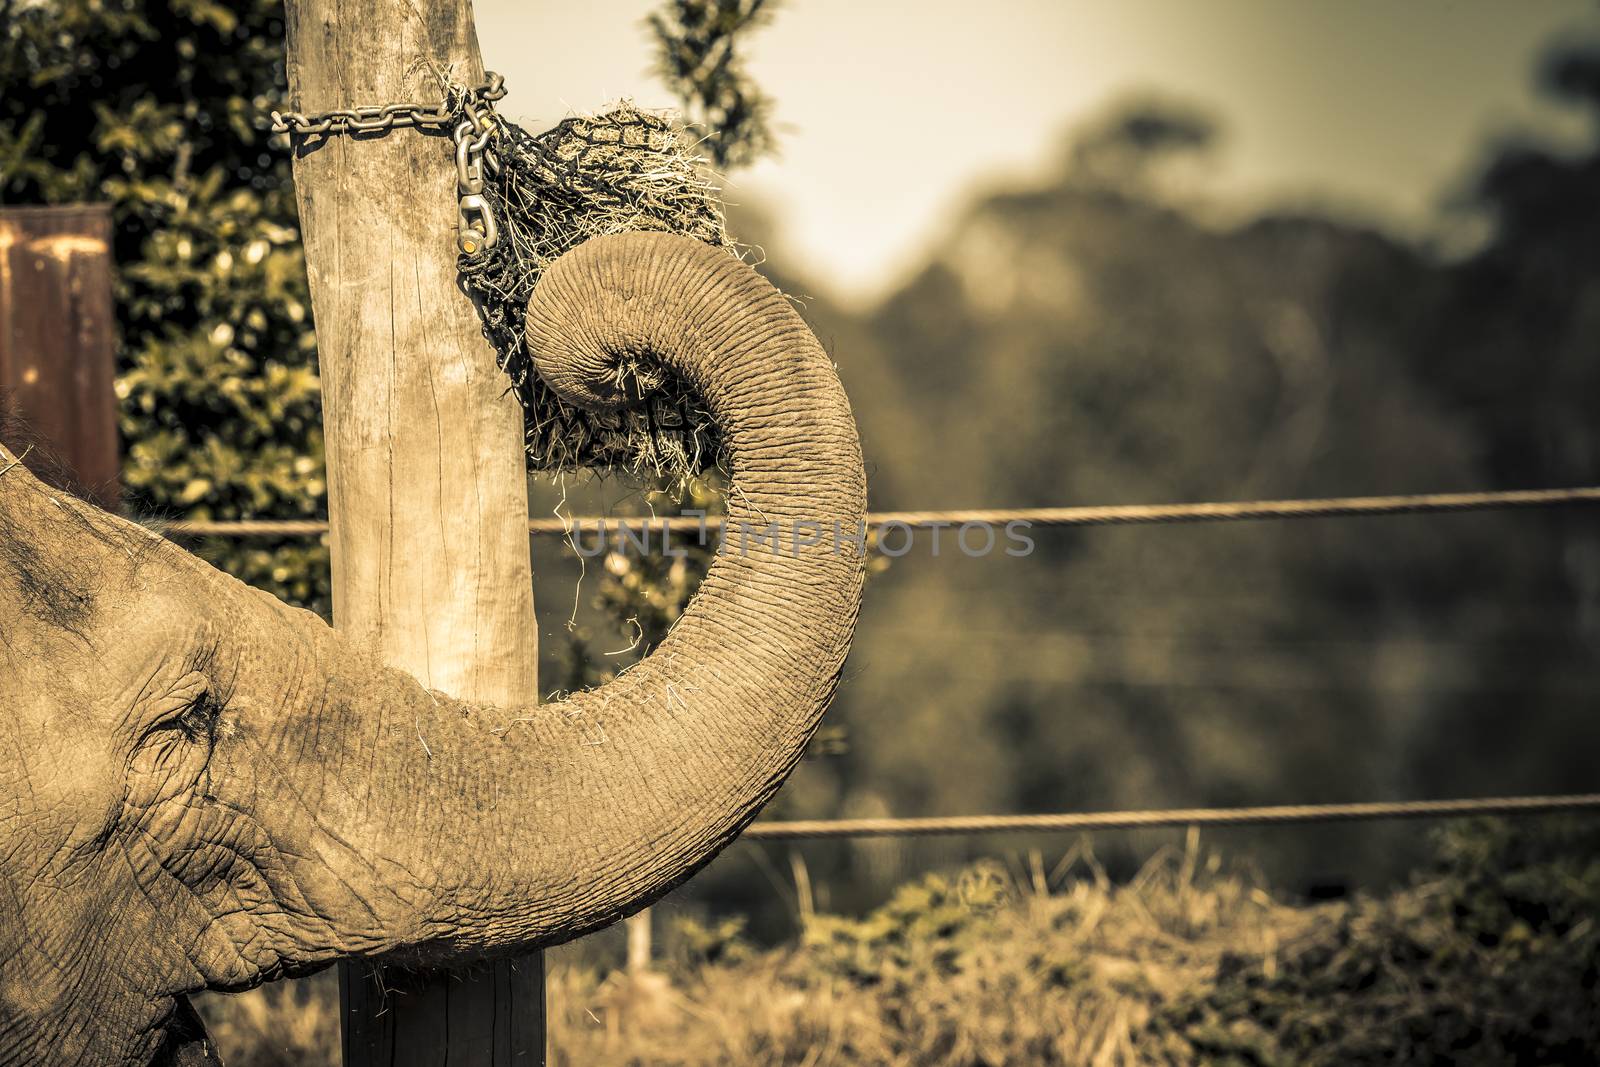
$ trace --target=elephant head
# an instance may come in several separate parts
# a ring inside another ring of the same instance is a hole
[[[864,566],[853,539],[796,535],[811,522],[854,532],[866,507],[863,468],[850,408],[829,359],[779,292],[725,252],[667,234],[595,238],[550,266],[528,308],[528,338],[540,374],[574,404],[610,404],[618,359],[658,358],[699,392],[724,434],[731,475],[729,526],[795,532],[751,547],[725,543],[691,606],[657,650],[613,682],[554,704],[507,709],[460,703],[382,665],[311,615],[245,586],[143,529],[41,485],[3,448],[0,452],[0,1063],[146,1063],[159,1054],[190,990],[236,990],[354,956],[406,963],[461,963],[577,937],[649,903],[698,869],[739,833],[792,769],[835,688],[857,615]]]

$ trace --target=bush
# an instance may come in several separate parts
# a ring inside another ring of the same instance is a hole
[[[1342,903],[1292,906],[1191,848],[1157,857],[1129,884],[1112,885],[1087,851],[1048,876],[1036,857],[1025,875],[991,862],[913,882],[865,917],[820,916],[810,920],[797,943],[762,951],[740,939],[737,921],[697,927],[677,937],[684,950],[659,972],[629,974],[558,962],[549,980],[553,1064],[1122,1065],[1284,1065],[1593,1063],[1600,1054],[1600,1020],[1594,1008],[1600,977],[1600,834],[1572,823],[1529,833],[1529,826],[1484,821],[1449,825],[1437,833],[1435,860],[1404,889]],[[261,991],[238,998],[209,998],[203,1005],[232,1064],[331,1063],[332,1004],[282,1004],[308,1025],[266,1026]]]
[[[1219,961],[1216,982],[1170,1006],[1152,1025],[1152,1030],[1184,1036],[1201,1061],[1223,1064],[1510,1063],[1592,1063],[1600,1052],[1600,1016],[1595,1007],[1600,984],[1600,941],[1595,922],[1600,896],[1600,854],[1595,833],[1570,826],[1533,839],[1503,822],[1481,822],[1442,830],[1436,869],[1408,890],[1383,899],[1362,899],[1285,951],[1275,965],[1228,956]]]

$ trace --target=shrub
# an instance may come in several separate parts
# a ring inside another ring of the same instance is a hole
[[[1445,826],[1436,835],[1436,856],[1410,885],[1385,895],[1312,906],[1287,904],[1194,847],[1157,857],[1130,883],[1113,886],[1086,850],[1048,876],[1036,858],[1024,876],[992,862],[910,883],[864,917],[816,916],[795,943],[763,951],[741,939],[736,919],[680,931],[678,957],[655,972],[628,974],[557,961],[549,977],[550,1035],[553,1064],[682,1065],[742,1064],[929,1065],[1285,1065],[1593,1063],[1600,1054],[1600,930],[1600,833],[1572,822],[1530,833],[1529,826],[1482,820]],[[207,998],[202,1005],[231,1064],[334,1063],[334,984],[324,980],[291,1004],[282,991]],[[269,1000],[292,1022],[287,1028],[265,1025]]]

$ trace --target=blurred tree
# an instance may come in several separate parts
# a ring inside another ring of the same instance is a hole
[[[1458,265],[1331,213],[1282,214],[1220,227],[1175,204],[1160,171],[1210,144],[1212,124],[1186,107],[1165,114],[1138,100],[1080,130],[1056,180],[981,197],[958,218],[923,270],[873,312],[869,323],[892,384],[857,409],[875,461],[874,502],[882,507],[986,506],[1299,496],[1594,483],[1599,473],[1591,415],[1600,338],[1600,145],[1575,153],[1523,142],[1502,149],[1476,186],[1492,235],[1482,251]],[[1592,645],[1600,619],[1600,548],[1587,510],[1120,531],[1039,531],[1031,558],[932,556],[930,543],[897,564],[866,604],[853,662],[872,665],[842,690],[839,713],[854,741],[844,760],[804,767],[787,793],[807,798],[806,815],[1053,809],[1591,789],[1600,718],[1593,713]],[[1380,879],[1402,870],[1415,832],[1399,826],[1260,835],[1250,852],[1290,886]],[[1023,840],[859,845],[812,875],[864,894],[927,864],[1028,844]],[[1599,115],[1597,53],[1565,47],[1544,68],[1550,91]]]
[[[772,103],[745,71],[741,51],[749,32],[767,23],[777,5],[776,0],[669,0],[647,20],[658,52],[657,70],[671,91],[678,95],[686,121],[704,137],[700,145],[716,168],[725,170],[750,164],[775,149],[775,139],[770,123]]]
[[[0,42],[0,200],[12,203],[111,202],[117,226],[120,422],[124,445],[124,479],[135,511],[193,518],[302,517],[321,512],[325,490],[315,349],[286,153],[270,148],[262,116],[283,94],[281,4],[266,0],[61,0],[7,5]],[[196,546],[201,554],[252,584],[324,613],[329,609],[326,549],[315,542],[217,539]]]
[[[1545,56],[1538,82],[1549,97],[1589,116],[1589,143],[1561,148],[1520,134],[1496,145],[1472,184],[1471,203],[1489,222],[1484,246],[1451,268],[1451,300],[1433,322],[1432,335],[1416,352],[1421,378],[1470,425],[1490,481],[1497,486],[1590,485],[1600,481],[1600,434],[1592,404],[1600,389],[1600,117],[1600,42],[1560,42]],[[1482,765],[1509,769],[1527,779],[1594,785],[1587,754],[1600,745],[1591,665],[1600,627],[1600,531],[1591,512],[1577,509],[1527,517],[1508,538],[1459,578],[1456,598],[1468,624],[1493,645],[1473,666],[1475,676],[1496,688],[1516,692],[1517,744],[1506,744],[1507,701],[1488,694],[1423,722],[1412,742],[1419,775],[1437,790],[1468,788]]]
[[[1600,309],[1600,194],[1600,136],[1582,151],[1563,150],[1522,136],[1500,144],[1475,180],[1473,201],[1491,225],[1489,241],[1456,270],[1458,299],[1440,322],[1440,341],[1433,349],[1428,372],[1484,430],[1494,475],[1503,482],[1538,477],[1560,481],[1593,476],[1600,463],[1600,437],[1587,404],[1600,377],[1592,346]],[[1540,73],[1541,86],[1554,98],[1586,112],[1600,132],[1600,44],[1584,48],[1563,46],[1547,56]]]
[[[1215,151],[1221,134],[1215,117],[1183,101],[1147,92],[1116,102],[1099,116],[1071,132],[1066,147],[1066,174],[1073,180],[1089,185],[1152,197],[1170,182],[1172,170],[1184,164],[1204,163]]]
[[[924,269],[869,315],[872,343],[890,380],[856,405],[872,461],[875,506],[924,508],[1141,502],[1435,490],[1481,483],[1469,429],[1418,381],[1406,354],[1425,342],[1446,294],[1445,274],[1422,253],[1369,228],[1315,215],[1280,215],[1220,228],[1173,204],[1159,170],[1211,144],[1213,122],[1190,107],[1164,111],[1143,100],[1088,125],[1052,180],[981,197],[956,218]],[[874,586],[838,711],[853,740],[844,758],[805,766],[785,791],[808,816],[1054,810],[1404,796],[1413,786],[1396,757],[1409,724],[1435,703],[1446,704],[1476,649],[1453,638],[1434,601],[1513,526],[1470,517],[1115,530],[1038,530],[1030,557],[966,556],[948,530],[937,558],[928,534]],[[1385,875],[1401,867],[1387,827],[1263,836],[1251,853],[1291,885]],[[860,842],[812,872],[860,899],[927,865],[1031,843],[1009,840]],[[1137,856],[1113,850],[1127,871]]]

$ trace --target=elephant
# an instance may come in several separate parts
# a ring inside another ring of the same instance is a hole
[[[425,688],[310,614],[242,584],[145,528],[47,487],[0,447],[0,1065],[178,1063],[198,1024],[186,997],[202,989],[236,991],[352,958],[408,965],[459,965],[549,946],[600,928],[662,897],[734,839],[786,779],[834,694],[857,621],[865,566],[858,545],[795,537],[780,549],[720,550],[689,608],[655,651],[611,682],[553,703],[501,708],[464,702]],[[525,336],[538,373],[568,402],[593,409],[619,404],[619,360],[657,359],[696,392],[720,427],[731,477],[727,523],[786,527],[815,522],[855,530],[866,514],[865,472],[851,409],[831,361],[785,297],[728,251],[666,233],[594,237],[550,264],[529,301]]]

